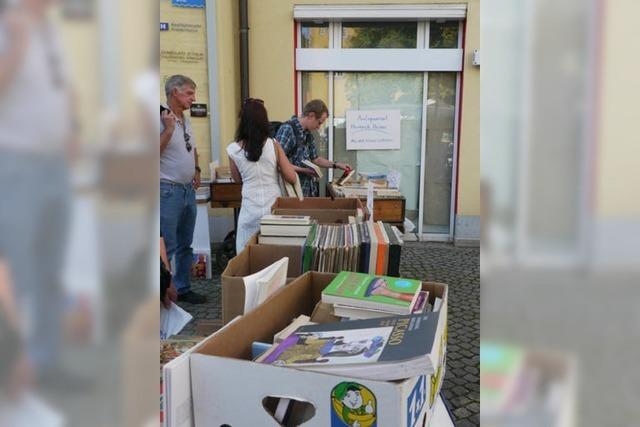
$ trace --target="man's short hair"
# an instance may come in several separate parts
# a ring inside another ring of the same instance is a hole
[[[307,117],[310,113],[314,113],[316,118],[320,118],[325,112],[328,116],[328,109],[326,105],[321,99],[315,99],[310,101],[304,106],[303,111],[303,116]]]
[[[168,99],[174,88],[181,88],[186,85],[190,86],[195,90],[196,86],[195,82],[190,78],[186,76],[177,74],[179,75],[173,75],[168,78],[165,83],[165,94]]]

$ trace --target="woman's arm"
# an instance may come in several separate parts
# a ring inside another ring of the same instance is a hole
[[[242,183],[242,178],[236,165],[234,161],[229,157],[229,161],[231,173],[233,180],[237,183]]]
[[[280,144],[276,142],[274,146],[276,149],[277,161],[279,169],[285,180],[291,184],[295,183],[297,179],[297,175],[296,172],[286,156]]]

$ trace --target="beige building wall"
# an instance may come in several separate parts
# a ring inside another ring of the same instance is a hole
[[[99,51],[96,47],[100,44],[98,25],[93,21],[79,20],[73,21],[63,20],[60,15],[56,14],[55,19],[61,24],[60,29],[65,52],[65,59],[72,81],[72,88],[76,104],[76,113],[81,124],[81,141],[95,141],[97,137],[96,133],[102,101],[100,72],[101,74]]]
[[[634,20],[640,13],[640,2],[633,0],[621,0],[614,2],[605,2],[603,39],[601,49],[602,76],[600,92],[599,113],[600,118],[598,140],[595,156],[595,212],[598,217],[633,217],[637,219],[640,214],[640,200],[629,193],[629,188],[638,188],[637,162],[640,157],[640,147],[635,126],[638,114],[638,99],[640,99],[640,87],[629,78],[633,70],[637,70],[640,64],[638,56],[623,48],[640,45],[640,34],[636,29]]]
[[[472,52],[476,49],[480,50],[480,1],[468,1],[465,42],[465,50],[463,75],[464,79],[463,83],[459,149],[457,215],[474,216],[480,215],[480,67],[472,65]]]
[[[271,118],[280,119],[289,117],[295,110],[294,69],[294,33],[293,8],[294,4],[344,4],[341,0],[249,0],[250,96],[264,99]],[[458,215],[478,216],[480,212],[479,184],[480,180],[479,116],[479,95],[480,91],[479,68],[471,65],[470,51],[480,48],[480,19],[479,0],[459,1],[433,0],[429,1],[373,0],[349,0],[350,4],[459,3],[467,3],[468,7],[467,18],[461,131],[458,191]],[[221,85],[225,83],[221,78]]]
[[[239,7],[237,1],[218,1],[216,14],[218,62],[218,73],[219,77],[218,86],[218,107],[220,118],[220,141],[219,145],[220,151],[215,159],[219,159],[221,164],[228,165],[228,159],[226,153],[226,147],[233,141],[237,124],[237,118],[240,107],[240,79],[239,22]]]

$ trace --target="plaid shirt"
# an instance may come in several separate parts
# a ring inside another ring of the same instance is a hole
[[[276,134],[275,138],[281,145],[285,154],[291,163],[295,166],[309,168],[302,163],[303,160],[313,160],[318,157],[316,148],[312,134],[304,129],[296,116],[292,116],[290,120],[281,125]],[[319,188],[315,178],[305,174],[299,174],[301,186],[305,197],[319,197]]]

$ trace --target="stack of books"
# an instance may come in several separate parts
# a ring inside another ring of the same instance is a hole
[[[303,246],[306,240],[308,234],[313,224],[310,216],[294,215],[273,215],[269,214],[262,217],[260,224],[260,232],[258,239],[258,244],[273,244],[299,246]]]
[[[397,229],[380,221],[359,223],[355,219],[353,223],[341,225],[312,225],[303,248],[303,272],[310,271],[328,272],[353,271],[372,274],[399,276],[401,249],[403,242]]]
[[[339,317],[346,317],[352,319],[365,319],[406,314],[421,314],[432,310],[427,310],[429,296],[427,291],[422,291],[421,282],[417,280],[365,274],[345,271],[338,274],[322,292],[322,302],[334,305],[334,314]]]
[[[363,235],[362,242],[363,247],[361,260],[358,271],[364,273],[394,276],[399,276],[399,270],[401,251],[401,247],[403,243],[398,229],[380,221],[376,222],[370,221],[363,224],[362,231]]]
[[[337,272],[345,270],[350,271],[357,271],[360,258],[360,247],[361,237],[357,227],[362,224],[350,223],[352,224],[340,224],[336,225],[330,224],[316,224],[312,225],[303,248],[303,272],[309,271],[328,272]]]
[[[430,354],[434,345],[439,316],[433,313],[384,318],[301,326],[280,342],[275,344],[254,361],[260,363],[358,378],[385,381],[395,381],[422,375],[432,375],[435,370]]]
[[[339,186],[338,182],[334,188],[335,192],[339,197],[356,198],[367,198],[368,190],[366,184],[362,185],[347,185]],[[374,198],[397,198],[402,197],[402,193],[398,189],[392,188],[374,187]]]

